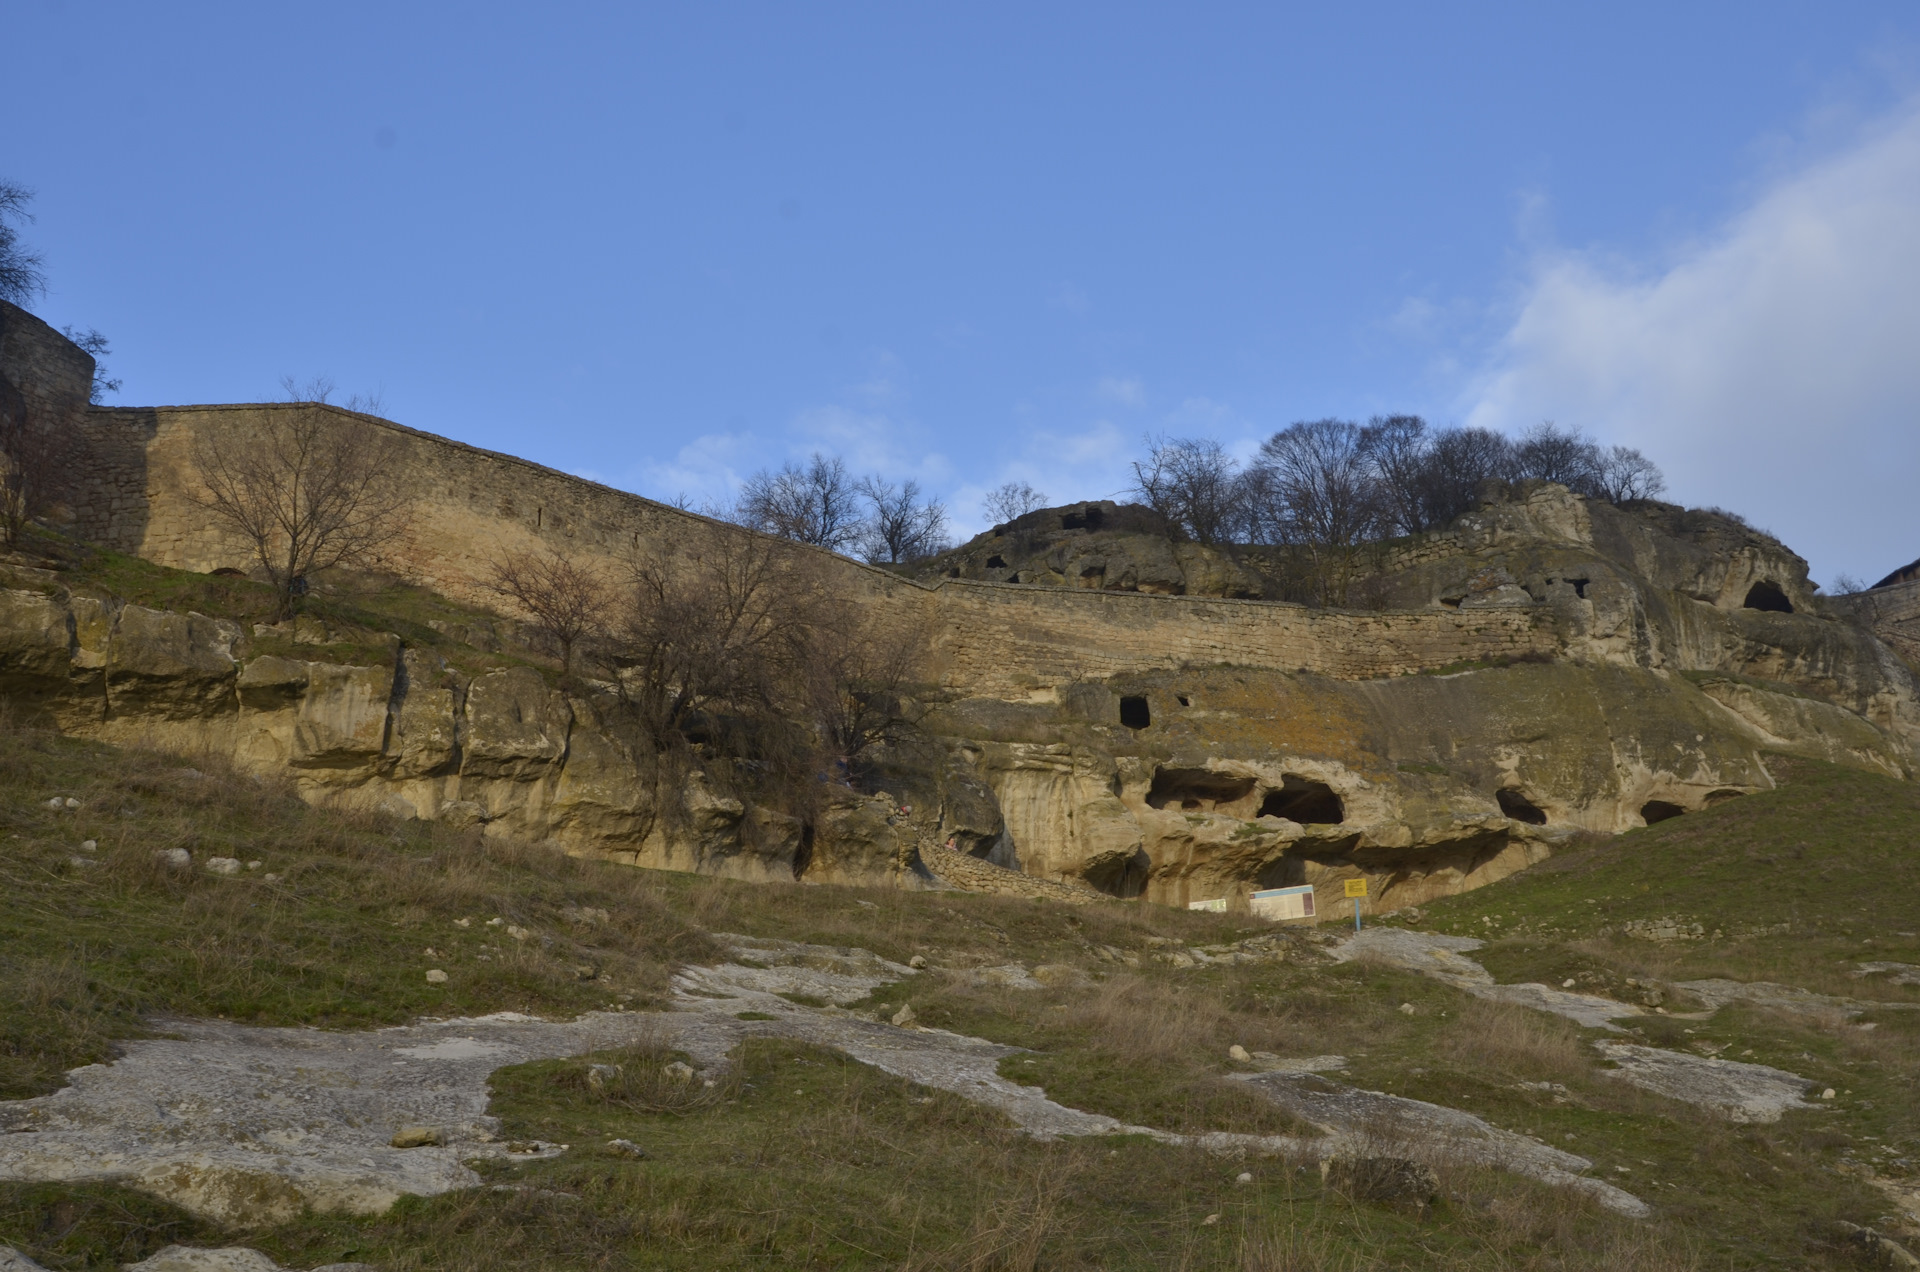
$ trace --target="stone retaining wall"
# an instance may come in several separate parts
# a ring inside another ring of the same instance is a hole
[[[929,640],[928,676],[960,692],[1013,696],[1065,682],[1188,665],[1232,664],[1358,679],[1429,669],[1451,663],[1559,649],[1551,618],[1530,610],[1357,613],[1318,611],[1294,604],[1051,589],[950,580],[928,588],[881,569],[803,546],[780,545],[825,572],[834,591],[860,600],[904,638]],[[252,568],[249,547],[194,500],[193,437],[207,430],[263,423],[272,411],[315,410],[376,425],[399,441],[414,513],[410,532],[392,565],[412,580],[467,604],[498,604],[484,585],[490,562],[508,553],[551,548],[615,572],[636,556],[663,555],[723,523],[527,462],[333,407],[237,405],[93,409],[85,418],[91,453],[87,495],[76,510],[80,534],[167,566],[199,571]]]

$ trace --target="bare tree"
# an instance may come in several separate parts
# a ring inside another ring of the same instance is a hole
[[[804,469],[789,462],[777,471],[762,470],[746,480],[737,508],[737,519],[743,524],[781,537],[838,551],[857,538],[861,529],[857,487],[839,456],[829,458],[816,452]]]
[[[644,557],[633,560],[603,656],[627,711],[655,751],[670,751],[687,742],[691,722],[716,710],[776,714],[793,700],[802,677],[818,594],[806,566],[778,544],[722,528],[695,530],[678,558]]]
[[[372,563],[407,530],[408,498],[396,476],[403,453],[397,439],[376,425],[308,403],[269,408],[262,418],[208,430],[195,437],[191,454],[204,486],[196,501],[248,541],[276,593],[278,617],[290,617],[309,580],[320,571],[340,565]]]
[[[828,763],[855,784],[863,777],[867,759],[875,746],[904,737],[914,726],[909,697],[904,692],[926,642],[924,632],[882,632],[853,607],[843,603],[818,614],[805,663],[808,705]]]
[[[1433,438],[1425,456],[1420,481],[1419,498],[1424,531],[1441,529],[1475,507],[1483,484],[1490,480],[1506,480],[1514,476],[1515,464],[1512,444],[1505,436],[1482,428],[1462,428],[1439,431]]]
[[[871,506],[861,537],[863,555],[871,563],[900,563],[924,559],[947,549],[945,506],[937,499],[923,498],[916,482],[907,479],[898,487],[875,476],[860,480],[856,488]]]
[[[1025,482],[1010,481],[990,491],[983,502],[983,514],[996,525],[1005,524],[1046,505],[1048,496]]]
[[[576,646],[603,631],[613,591],[604,577],[590,566],[580,565],[561,553],[552,550],[542,553],[512,553],[492,563],[488,583],[495,592],[515,603],[532,618],[536,629],[559,648],[564,676],[572,673]]]
[[[111,351],[109,340],[95,328],[81,331],[69,325],[61,328],[62,334],[96,360],[88,401],[93,405],[101,405],[106,394],[119,392],[123,381],[109,376],[103,360]]]
[[[1379,491],[1362,444],[1360,426],[1348,421],[1327,419],[1293,424],[1262,443],[1259,466],[1265,470],[1264,489],[1273,506],[1266,519],[1307,555],[1321,604],[1345,605],[1360,563],[1362,546],[1377,536],[1384,521]]]
[[[1634,500],[1655,498],[1665,490],[1666,484],[1663,475],[1655,464],[1637,449],[1615,445],[1602,456],[1598,479],[1601,495],[1616,504]]]
[[[20,245],[17,224],[33,222],[34,218],[26,209],[34,196],[31,191],[13,182],[0,179],[0,298],[20,305],[45,292],[44,258]]]
[[[1581,495],[1600,495],[1604,460],[1598,446],[1577,430],[1564,429],[1549,420],[1523,433],[1513,451],[1519,477],[1555,482]]]
[[[1239,514],[1238,463],[1213,439],[1148,438],[1149,457],[1131,464],[1134,475],[1132,491],[1165,517],[1170,528],[1200,543],[1219,543],[1229,535]]]
[[[1390,528],[1402,534],[1415,534],[1429,529],[1421,496],[1431,442],[1425,421],[1416,415],[1375,416],[1361,431],[1360,445],[1380,487],[1380,499]]]
[[[12,384],[0,377],[0,535],[8,549],[16,546],[27,523],[51,511],[72,493],[81,446],[77,438],[31,409],[29,402]]]
[[[280,383],[284,402],[333,405],[331,398],[335,388],[333,381],[327,376],[315,376],[302,383],[290,374],[282,376]],[[346,410],[369,415],[380,415],[384,409],[382,394],[377,390],[372,392],[351,394],[341,406]]]

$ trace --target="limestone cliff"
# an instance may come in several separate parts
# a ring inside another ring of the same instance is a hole
[[[968,629],[932,628],[915,732],[883,755],[879,796],[837,788],[805,818],[754,805],[697,772],[663,789],[592,686],[564,694],[530,665],[460,674],[433,652],[392,639],[380,659],[342,664],[321,644],[290,650],[287,633],[62,593],[57,584],[0,595],[0,687],[16,713],[103,738],[220,749],[257,770],[288,774],[309,797],[461,822],[636,864],[761,879],[921,883],[917,847],[945,845],[1029,875],[1172,904],[1221,899],[1236,907],[1256,888],[1370,876],[1376,905],[1391,908],[1485,883],[1539,860],[1566,834],[1619,831],[1770,786],[1769,753],[1799,753],[1909,778],[1920,733],[1914,675],[1872,632],[1818,602],[1796,557],[1763,535],[1661,506],[1616,510],[1544,486],[1487,506],[1432,542],[1402,547],[1380,579],[1398,609],[1363,615],[1247,601],[1131,596],[1118,603],[1153,608],[1142,625],[1103,614],[1080,643],[1049,625],[1073,620],[1072,592],[987,584],[989,602],[1018,601],[1019,627],[994,627],[990,603]],[[1301,668],[1237,658],[1226,640],[1184,654],[1155,636],[1211,605],[1235,631],[1303,630]],[[1406,644],[1425,614],[1444,624],[1445,645]]]

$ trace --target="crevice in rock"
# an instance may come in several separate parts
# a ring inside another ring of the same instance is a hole
[[[1237,803],[1253,793],[1256,783],[1255,778],[1203,769],[1163,767],[1156,769],[1146,800],[1149,806],[1158,809],[1172,808],[1184,811],[1212,811],[1219,806]]]
[[[1687,810],[1678,804],[1661,800],[1649,800],[1640,808],[1640,814],[1648,826],[1683,815]]]
[[[1327,783],[1290,774],[1283,778],[1283,787],[1267,791],[1256,816],[1271,816],[1305,824],[1340,824],[1344,822],[1344,804]]]
[[[1793,613],[1794,608],[1780,586],[1769,580],[1761,580],[1752,585],[1746,595],[1742,607],[1768,612]]]
[[[1143,696],[1124,696],[1120,698],[1119,712],[1121,726],[1131,729],[1145,729],[1151,726],[1151,716],[1147,698]]]
[[[1516,788],[1501,788],[1495,795],[1502,813],[1513,820],[1532,825],[1544,825],[1547,821],[1547,814],[1524,794]]]

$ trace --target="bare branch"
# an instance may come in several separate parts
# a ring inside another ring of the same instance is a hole
[[[396,474],[402,457],[399,441],[382,428],[311,405],[268,409],[257,424],[231,424],[196,435],[191,453],[205,488],[196,501],[252,545],[257,561],[278,593],[280,616],[289,616],[307,581],[318,572],[345,564],[369,564],[406,532],[409,502]]]
[[[612,591],[606,580],[591,567],[579,565],[558,552],[510,554],[492,564],[488,584],[495,592],[512,601],[531,617],[537,629],[559,647],[563,674],[572,675],[575,648],[582,642],[602,633]]]

